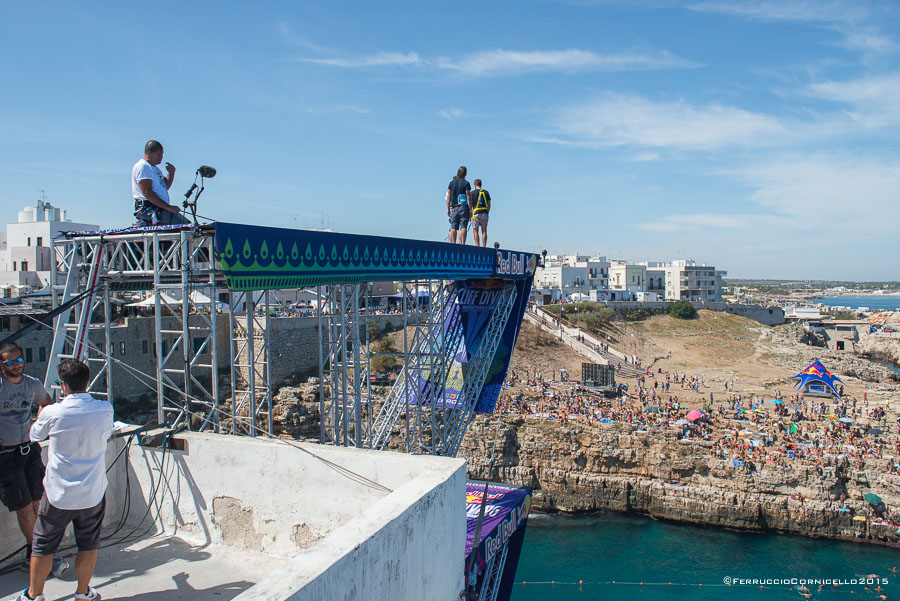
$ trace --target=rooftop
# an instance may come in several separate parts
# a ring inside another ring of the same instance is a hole
[[[140,600],[212,599],[248,601],[282,599],[296,601],[331,599],[444,600],[457,597],[463,586],[466,529],[465,462],[460,459],[413,455],[203,433],[184,433],[172,438],[178,450],[140,445],[127,436],[111,440],[106,457],[110,468],[104,545],[92,585],[106,598]],[[3,511],[0,515],[0,548],[13,550],[25,543],[12,514]],[[74,564],[61,580],[47,581],[48,598],[64,599],[74,592]],[[0,600],[23,591],[28,575],[17,571],[0,577]],[[126,524],[113,536],[113,530],[124,514]],[[72,557],[76,551],[70,548],[61,554]]]

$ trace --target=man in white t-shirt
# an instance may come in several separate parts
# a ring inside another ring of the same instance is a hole
[[[43,483],[44,490],[34,528],[29,587],[19,595],[17,601],[45,601],[43,588],[52,566],[52,560],[68,527],[72,523],[78,552],[75,561],[77,584],[74,601],[100,601],[100,596],[90,585],[97,560],[106,505],[105,494],[108,482],[105,471],[105,451],[113,426],[113,409],[108,401],[95,399],[86,391],[91,375],[88,366],[77,359],[64,359],[59,364],[57,381],[66,397],[61,401],[44,408],[30,429],[30,438],[34,443],[49,438],[48,461]]]
[[[162,144],[154,139],[146,142],[144,156],[134,166],[132,172],[132,192],[134,200],[134,213],[138,226],[163,225],[189,223],[180,214],[180,208],[169,203],[168,191],[173,182],[176,169],[171,163],[166,163],[167,176],[164,176],[158,166],[162,162],[164,151]]]

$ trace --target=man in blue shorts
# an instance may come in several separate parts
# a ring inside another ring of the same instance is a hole
[[[450,223],[449,241],[456,244],[458,236],[460,245],[465,243],[470,214],[468,197],[471,187],[465,178],[468,169],[464,166],[460,166],[456,177],[452,179],[448,186],[446,197],[447,213]]]
[[[91,375],[87,364],[76,359],[64,359],[58,366],[58,382],[66,398],[44,409],[30,429],[30,439],[35,442],[49,438],[49,458],[44,481],[44,490],[34,528],[29,588],[22,592],[17,601],[44,601],[43,588],[51,569],[53,555],[57,550],[68,526],[72,523],[78,552],[75,563],[77,582],[74,601],[100,601],[100,595],[89,585],[96,565],[105,510],[105,494],[108,482],[105,471],[105,451],[113,426],[113,410],[109,402],[95,399],[86,391]]]

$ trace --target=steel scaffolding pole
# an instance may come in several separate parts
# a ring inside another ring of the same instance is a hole
[[[364,447],[368,441],[372,421],[369,361],[370,357],[368,323],[368,288],[366,284],[337,284],[318,288],[320,307],[318,322],[319,356],[319,375],[320,379],[319,396],[321,421],[320,442],[342,446]]]

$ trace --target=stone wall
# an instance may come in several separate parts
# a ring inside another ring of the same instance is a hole
[[[720,311],[737,315],[756,321],[765,325],[779,325],[785,322],[783,309],[779,307],[765,307],[758,305],[718,302],[700,302],[694,301],[690,303],[697,309],[705,309],[713,311]],[[652,310],[667,311],[673,301],[650,301],[646,302],[628,301],[608,301],[604,303],[614,310],[620,317],[624,317],[628,312],[638,310]]]
[[[678,441],[674,431],[641,433],[626,424],[594,425],[570,424],[513,416],[487,421],[479,415],[468,428],[461,453],[468,461],[469,478],[486,479],[491,445],[495,445],[497,460],[491,479],[534,488],[534,509],[573,512],[605,510],[646,513],[661,518],[713,526],[847,539],[859,539],[900,546],[897,529],[853,520],[853,515],[870,515],[862,494],[872,492],[881,496],[890,511],[900,507],[900,477],[885,475],[882,463],[867,462],[863,468],[845,458],[835,457],[824,463],[821,473],[809,465],[783,469],[765,464],[759,466],[759,475],[732,467],[730,459],[715,458],[706,441]],[[846,494],[851,512],[839,512],[841,494]]]
[[[148,383],[148,378],[140,374],[155,374],[156,366],[155,343],[155,326],[153,317],[125,318],[110,327],[110,352],[114,360],[112,371],[113,398],[123,395],[133,395],[156,391]],[[30,359],[26,364],[26,373],[44,382],[53,338],[53,330],[43,327],[27,334],[17,341]],[[221,369],[227,369],[229,365],[228,326],[228,315],[219,313],[217,317],[218,340],[224,342],[217,347],[218,362]],[[98,327],[91,330],[89,339],[92,345],[105,350],[105,335],[103,329]],[[180,327],[176,318],[169,316],[162,319],[163,329],[175,329]],[[191,327],[200,327],[204,321],[197,315],[191,315],[188,322]],[[171,359],[169,365],[173,368],[183,368],[184,362],[179,355]],[[175,336],[166,335],[164,348],[169,351]],[[211,355],[207,352],[200,355],[202,363],[209,364]],[[96,372],[102,364],[90,361],[92,372]],[[104,379],[99,382],[99,389],[105,391],[106,384]],[[98,358],[98,353],[92,352],[89,357]],[[207,369],[205,377],[210,377]],[[190,344],[194,345],[195,341],[191,339]]]
[[[318,350],[318,317],[278,317],[269,319],[269,341],[272,355],[270,361],[271,372],[270,379],[276,387],[283,382],[289,381],[292,375],[312,371],[318,368],[319,355]],[[392,315],[371,315],[365,320],[374,322],[379,330],[403,328],[403,315]],[[365,331],[361,331],[361,336],[365,335]],[[243,354],[241,361],[245,361]]]

